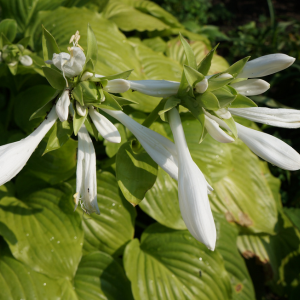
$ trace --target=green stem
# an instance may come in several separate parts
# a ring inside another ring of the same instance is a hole
[[[142,124],[142,125],[146,127],[150,127],[152,123],[154,123],[157,119],[159,115],[158,116],[158,112],[162,110],[164,107],[166,100],[167,99],[164,99],[160,101],[160,102],[148,116],[144,121]]]

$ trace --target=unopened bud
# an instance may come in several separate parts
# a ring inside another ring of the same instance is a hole
[[[85,106],[81,106],[79,103],[79,102],[76,101],[76,110],[78,114],[79,115],[83,117],[86,115],[86,108]]]
[[[224,80],[233,78],[234,77],[230,74],[228,73],[224,73],[219,76],[215,78],[214,79],[214,80],[223,79]]]
[[[200,93],[204,93],[207,90],[208,86],[208,81],[206,78],[196,84],[195,87],[196,92]]]
[[[83,81],[87,80],[92,77],[93,77],[93,73],[89,72],[86,72],[82,75],[81,80],[82,81]]]
[[[126,80],[122,79],[113,79],[112,81],[111,79],[105,87],[104,90],[110,93],[123,93],[129,90],[130,88],[130,82]]]
[[[231,118],[231,114],[228,110],[227,108],[222,108],[214,112],[218,115],[218,116],[224,119],[229,119]]]

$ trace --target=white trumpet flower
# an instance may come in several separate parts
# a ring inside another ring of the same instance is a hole
[[[216,229],[208,198],[206,181],[204,176],[200,170],[193,161],[188,148],[184,134],[179,114],[176,108],[174,108],[168,112],[171,129],[173,134],[178,155],[178,190],[180,210],[184,221],[188,229],[194,238],[206,245],[210,250],[214,250],[216,241]]]
[[[196,84],[195,87],[196,92],[200,93],[204,93],[207,90],[208,86],[208,81],[205,77],[204,79]]]
[[[82,71],[85,64],[86,58],[84,52],[78,47],[72,47],[68,48],[70,54],[68,53],[62,52],[58,54],[54,53],[53,56],[52,60],[49,60],[45,62],[48,64],[52,64],[64,73],[65,76],[71,78],[79,75]]]
[[[83,210],[89,214],[95,212],[100,215],[100,212],[97,201],[97,190],[96,167],[96,156],[94,147],[92,141],[86,128],[83,123],[78,133],[78,154],[77,159],[76,182],[76,194],[74,195],[75,201],[75,210],[77,207],[78,203],[80,203]]]
[[[41,141],[54,124],[57,118],[56,112],[54,106],[46,118],[34,132],[33,132],[27,137],[17,142],[11,143],[0,147],[0,163],[1,167],[0,176],[0,186],[4,184],[10,180],[18,174],[25,165],[36,148]]]
[[[67,89],[65,89],[58,100],[56,104],[56,112],[61,122],[65,121],[68,119],[69,111],[70,99],[69,94],[69,90]]]
[[[231,85],[236,91],[242,95],[248,96],[252,96],[261,94],[265,92],[270,88],[270,84],[267,82],[261,79],[248,79],[250,80],[246,80],[231,84]]]
[[[229,111],[234,115],[240,116],[245,118],[256,122],[274,126],[278,127],[289,128],[300,128],[300,111],[293,109],[273,109],[262,107],[249,107],[247,108],[229,108]]]
[[[205,127],[210,135],[217,141],[223,143],[230,143],[234,141],[234,139],[222,130],[217,122],[206,115],[205,116]]]
[[[20,63],[25,66],[31,66],[33,62],[32,58],[28,55],[22,55],[24,56],[20,56],[19,59]]]
[[[260,57],[247,62],[244,67],[242,71],[238,74],[237,78],[253,78],[262,77],[278,72],[287,68],[295,62],[295,58],[289,56],[285,54],[278,53],[276,54],[271,54]]]
[[[110,142],[115,143],[119,143],[121,142],[121,138],[120,134],[115,126],[105,117],[95,110],[93,106],[89,106],[88,111],[89,109],[89,114],[95,126],[98,131],[103,137],[105,139]]]

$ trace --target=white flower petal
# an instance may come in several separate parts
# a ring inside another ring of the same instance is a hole
[[[110,93],[123,93],[129,90],[130,88],[130,82],[126,80],[122,79],[116,79],[108,81],[108,83],[104,88],[104,90]]]
[[[234,141],[234,139],[226,133],[220,128],[218,123],[207,116],[205,114],[205,127],[210,135],[217,141],[223,143],[230,143]]]
[[[195,164],[192,159],[188,149],[178,111],[174,108],[169,113],[169,119],[175,142],[178,154],[179,164],[178,184],[179,202],[181,213],[184,221],[188,229],[194,238],[206,245],[209,249],[214,250],[216,241],[216,230],[214,221],[211,210],[207,193],[207,184],[204,176],[200,170]]]
[[[96,167],[96,159],[95,150],[91,139],[86,129],[84,123],[80,129],[78,133],[78,154],[77,159],[76,182],[76,199],[76,207],[80,198],[82,202],[82,208],[88,212],[86,213],[91,213],[95,212],[100,215],[100,212],[97,201],[97,190]]]
[[[285,54],[277,53],[279,54],[269,54],[247,62],[244,67],[241,73],[236,78],[253,78],[266,76],[275,73],[288,68],[296,59]]]
[[[207,90],[208,86],[208,81],[205,77],[204,79],[196,84],[195,87],[196,92],[200,93],[204,93]]]
[[[69,95],[69,90],[65,89],[62,94],[58,100],[56,104],[56,112],[61,122],[65,121],[68,119],[69,111],[70,100]]]
[[[262,107],[251,107],[247,108],[229,108],[230,112],[235,115],[240,116],[253,121],[261,123],[278,127],[289,128],[300,128],[300,110],[290,109],[274,109]]]
[[[250,80],[246,80],[231,84],[231,85],[236,91],[242,95],[249,96],[257,95],[261,94],[265,92],[270,88],[270,84],[267,82],[261,79],[248,79]]]
[[[162,98],[174,95],[177,93],[180,83],[180,82],[169,81],[163,80],[144,80],[134,81],[130,80],[130,87],[132,90],[140,92],[144,94],[156,97],[160,97]]]
[[[229,119],[231,118],[231,114],[228,110],[227,108],[222,108],[220,109],[219,109],[216,111],[215,112],[218,116],[224,119]]]
[[[76,110],[78,114],[79,115],[83,117],[86,115],[86,106],[82,106],[79,104],[80,103],[76,101]]]
[[[105,139],[113,143],[120,143],[121,141],[121,137],[116,127],[105,117],[98,112],[91,106],[89,108],[89,113],[96,128],[103,137]]]
[[[57,118],[54,106],[46,118],[38,128],[27,137],[17,142],[11,143],[0,147],[0,163],[1,167],[0,174],[0,186],[4,184],[10,180],[19,173],[26,163],[40,142],[51,128],[54,124]]]
[[[300,154],[291,147],[279,139],[271,135],[258,131],[251,129],[236,123],[239,138],[257,155],[267,161],[283,169],[290,170],[300,170]]]
[[[22,56],[19,58],[19,62],[20,61],[22,65],[27,66],[31,66],[33,62],[32,58],[30,56],[26,55]]]
[[[228,73],[224,73],[220,75],[213,80],[224,79],[230,79],[234,77],[230,74]]]

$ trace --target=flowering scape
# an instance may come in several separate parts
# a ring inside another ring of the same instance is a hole
[[[97,61],[97,43],[92,29],[88,26],[88,48],[86,54],[79,44],[80,35],[78,31],[71,38],[72,47],[68,48],[69,53],[61,52],[51,34],[44,28],[43,47],[46,51],[44,74],[51,86],[57,90],[54,98],[33,114],[31,118],[47,114],[45,119],[36,130],[23,140],[9,144],[0,147],[0,185],[6,183],[19,173],[48,131],[58,122],[65,124],[73,123],[73,133],[78,139],[78,147],[76,181],[76,192],[74,196],[75,210],[79,204],[84,212],[101,214],[97,202],[96,157],[91,135],[97,140],[99,134],[106,140],[112,143],[121,143],[121,136],[117,128],[105,115],[111,116],[130,130],[143,148],[156,163],[173,178],[177,180],[180,211],[187,228],[196,239],[204,244],[211,250],[215,250],[216,238],[216,228],[208,197],[213,190],[192,158],[188,148],[180,118],[179,107],[190,112],[199,122],[200,144],[207,133],[219,143],[233,143],[238,137],[257,155],[268,162],[287,170],[300,170],[300,155],[293,148],[274,136],[246,127],[236,122],[232,115],[243,117],[252,121],[285,128],[300,128],[300,112],[293,109],[274,109],[259,107],[247,96],[259,95],[269,89],[269,84],[260,78],[280,71],[290,66],[295,59],[284,54],[271,54],[249,61],[249,56],[230,66],[226,71],[212,75],[208,74],[216,48],[212,49],[198,65],[192,50],[184,38],[180,37],[187,59],[182,72],[181,82],[158,80],[128,80],[131,70],[108,77],[94,73],[94,67]],[[122,106],[135,103],[117,95],[130,89],[152,96],[163,98],[152,114],[154,116],[148,126],[160,116],[163,121],[169,122],[174,139],[174,143],[158,133],[138,123],[122,111]],[[24,65],[32,65],[31,56],[16,54],[14,46],[7,46],[2,52],[2,59],[12,67],[19,61]]]

